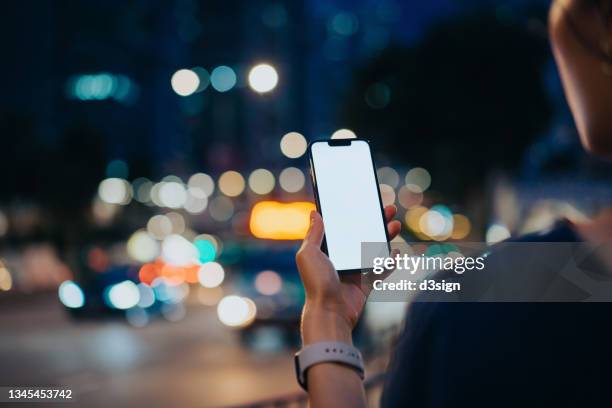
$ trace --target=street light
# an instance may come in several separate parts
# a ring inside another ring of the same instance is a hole
[[[266,93],[272,91],[277,85],[279,77],[277,72],[275,68],[268,64],[260,64],[253,67],[250,71],[248,77],[249,86],[255,91],[259,93]]]
[[[200,84],[200,79],[197,74],[193,71],[189,69],[181,69],[174,73],[171,79],[171,85],[173,89],[178,95],[183,96],[188,96],[194,93],[198,88]]]

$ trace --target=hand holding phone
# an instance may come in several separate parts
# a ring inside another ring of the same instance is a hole
[[[360,240],[382,240],[386,243],[400,232],[401,223],[393,219],[397,210],[395,206],[382,207],[373,162],[367,142],[353,139],[347,140],[313,142],[309,148],[313,181],[318,211],[311,214],[310,228],[296,256],[299,272],[306,291],[306,301],[302,318],[302,334],[304,345],[323,340],[336,340],[350,343],[352,330],[362,313],[371,285],[363,285],[361,274],[344,273],[339,275],[338,270],[345,272],[360,269]],[[331,233],[330,245],[324,245],[325,236]],[[321,217],[321,211],[326,215],[327,225]],[[345,149],[330,150],[337,147],[349,147]],[[342,211],[347,207],[352,207],[352,211]],[[323,250],[330,253],[329,257]],[[359,227],[353,228],[358,223]]]
[[[321,250],[324,234],[323,220],[318,212],[312,211],[309,230],[296,256],[300,276],[306,290],[306,301],[302,318],[302,337],[305,345],[324,340],[335,340],[351,343],[351,332],[360,316],[372,286],[364,283],[360,274],[347,274],[339,275],[329,257]],[[399,221],[393,219],[396,213],[396,206],[389,206],[384,209],[384,215],[387,225],[388,235],[391,240],[399,233],[401,225]]]

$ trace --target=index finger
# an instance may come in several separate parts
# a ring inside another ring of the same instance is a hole
[[[311,211],[310,216],[310,225],[303,242],[303,245],[312,245],[316,247],[320,247],[321,246],[324,234],[324,228],[322,219],[320,214],[316,211]]]

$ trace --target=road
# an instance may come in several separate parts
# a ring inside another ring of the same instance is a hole
[[[189,306],[187,316],[180,322],[156,321],[144,328],[134,328],[119,321],[85,322],[73,322],[62,309],[54,295],[32,296],[15,304],[0,303],[0,385],[59,385],[71,387],[78,400],[78,406],[91,407],[214,407],[241,404],[297,391],[291,356],[293,350],[281,349],[266,353],[250,351],[240,345],[236,331],[223,327],[216,317],[214,309],[201,306]]]

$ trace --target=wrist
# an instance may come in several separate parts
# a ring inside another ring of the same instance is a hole
[[[322,341],[339,341],[347,344],[352,345],[352,326],[347,318],[338,310],[328,307],[307,302],[304,306],[301,323],[301,330],[303,346]]]

